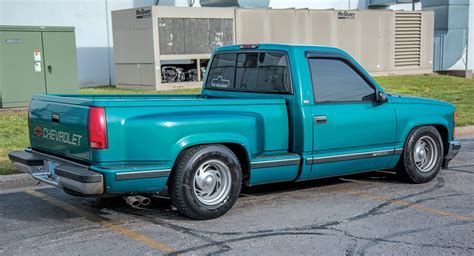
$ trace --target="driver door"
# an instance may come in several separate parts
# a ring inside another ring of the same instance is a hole
[[[370,170],[385,169],[390,162],[394,153],[394,145],[396,133],[396,118],[393,106],[388,102],[383,103],[376,100],[377,88],[359,68],[349,60],[337,56],[333,57],[326,55],[322,57],[308,58],[311,75],[314,100],[312,107],[313,129],[313,156],[311,160],[312,166],[310,178],[316,178],[355,173]]]

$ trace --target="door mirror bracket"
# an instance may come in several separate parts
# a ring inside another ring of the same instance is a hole
[[[376,91],[376,102],[380,103],[382,104],[387,102],[388,100],[386,94],[382,92],[378,91]]]

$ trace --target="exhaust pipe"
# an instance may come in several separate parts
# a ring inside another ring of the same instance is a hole
[[[139,195],[134,197],[139,200],[141,204],[141,205],[146,206],[150,204],[151,202],[150,198]]]
[[[142,204],[140,200],[136,197],[138,196],[124,196],[123,198],[127,204],[133,207],[138,207]]]

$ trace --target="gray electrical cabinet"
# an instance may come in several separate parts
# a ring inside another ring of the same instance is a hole
[[[5,26],[0,26],[0,107],[4,108],[15,107],[22,107],[27,106],[31,96],[35,93],[49,93],[53,94],[60,93],[78,93],[79,89],[77,70],[76,51],[74,29],[73,27],[55,27]]]

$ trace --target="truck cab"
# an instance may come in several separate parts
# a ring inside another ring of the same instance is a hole
[[[29,112],[31,149],[9,153],[14,165],[40,180],[62,188],[76,195],[124,195],[132,202],[133,196],[159,192],[167,187],[173,204],[185,215],[197,219],[215,218],[227,212],[236,201],[242,185],[250,186],[278,182],[299,181],[379,170],[394,169],[410,182],[421,183],[431,181],[460,150],[460,143],[455,140],[455,107],[448,103],[428,99],[388,94],[377,83],[354,59],[340,49],[330,47],[294,45],[262,44],[258,45],[233,45],[216,49],[208,66],[201,95],[34,95]]]

